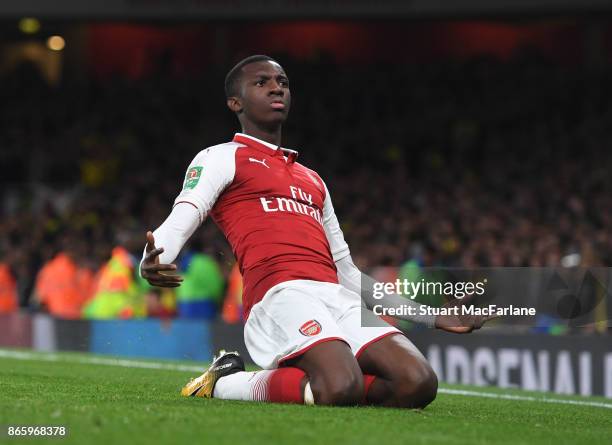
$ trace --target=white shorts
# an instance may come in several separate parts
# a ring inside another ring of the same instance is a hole
[[[375,327],[362,327],[362,308],[360,296],[338,284],[306,280],[293,280],[278,284],[267,291],[263,299],[253,306],[244,328],[245,344],[254,362],[263,369],[273,369],[278,367],[282,362],[300,355],[319,343],[332,340],[341,340],[347,343],[356,357],[370,344],[388,335],[401,332],[367,310],[367,317],[375,317]],[[368,325],[373,325],[372,319],[368,319]]]

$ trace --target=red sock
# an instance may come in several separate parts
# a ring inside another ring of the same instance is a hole
[[[259,400],[263,400],[280,403],[298,403],[300,404],[304,402],[302,385],[302,381],[306,374],[300,369],[292,367],[284,367],[272,371],[258,382],[255,385],[253,391],[261,397]]]

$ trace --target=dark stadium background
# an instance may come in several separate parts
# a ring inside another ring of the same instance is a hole
[[[66,0],[51,6],[35,1],[0,6],[0,266],[6,314],[0,316],[0,345],[50,350],[72,349],[118,354],[207,359],[214,348],[228,345],[242,349],[240,328],[234,307],[223,307],[234,257],[212,222],[193,237],[190,248],[215,260],[225,284],[212,316],[198,322],[177,318],[171,297],[143,287],[112,319],[132,319],[129,324],[58,316],[35,297],[38,272],[60,252],[68,252],[77,268],[96,273],[109,261],[113,247],[120,246],[132,255],[132,268],[142,253],[145,232],[161,224],[182,184],[186,166],[201,148],[229,140],[239,127],[224,102],[223,77],[235,62],[255,52],[273,56],[286,68],[294,97],[283,145],[300,150],[300,160],[325,178],[355,262],[362,268],[399,267],[412,260],[419,267],[608,267],[612,261],[612,70],[612,6],[596,1],[499,2],[493,6],[484,1],[379,3],[377,10],[365,2],[291,3],[279,10],[279,2],[182,2],[92,2],[88,7]],[[503,385],[498,375],[485,382],[472,379],[472,351],[486,347],[501,365],[500,347],[515,351],[518,362],[506,369],[515,386],[612,397],[612,357],[608,340],[610,299],[607,292],[590,324],[570,330],[552,322],[538,333],[509,331],[494,325],[483,334],[460,338],[419,330],[412,337],[452,382]],[[575,384],[543,387],[524,377],[525,353],[550,353],[550,367],[538,369],[555,377],[560,353],[568,352]],[[152,345],[180,332],[202,339],[180,350]],[[148,340],[125,347],[121,339],[144,334]],[[579,363],[589,353],[589,370]]]

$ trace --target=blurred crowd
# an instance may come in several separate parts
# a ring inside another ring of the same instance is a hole
[[[400,266],[410,261],[421,266],[606,266],[612,262],[612,182],[608,173],[612,168],[612,99],[609,66],[590,71],[581,66],[562,66],[528,50],[505,62],[485,57],[466,61],[446,60],[424,64],[338,65],[324,57],[306,63],[279,57],[291,81],[293,103],[283,144],[300,152],[300,161],[319,172],[326,182],[355,262],[365,270],[380,266]],[[191,158],[203,147],[227,141],[239,130],[236,118],[226,108],[223,93],[223,72],[214,70],[192,78],[175,79],[160,73],[145,79],[65,79],[59,86],[49,87],[32,67],[24,66],[2,78],[3,102],[0,123],[1,200],[0,205],[0,312],[19,306],[46,310],[68,318],[89,317],[183,316],[239,318],[240,280],[229,245],[210,221],[198,231],[179,260],[180,270],[194,280],[186,291],[164,293],[146,286],[134,272],[141,257],[146,230],[157,228],[169,212]],[[73,293],[68,308],[56,309],[54,300]],[[59,283],[75,287],[69,292],[56,290]]]

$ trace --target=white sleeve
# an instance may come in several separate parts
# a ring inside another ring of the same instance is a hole
[[[326,194],[323,207],[323,223],[326,236],[329,243],[334,262],[337,262],[351,253],[345,240],[333,207],[329,191],[324,183],[324,185]]]
[[[175,260],[186,241],[191,237],[200,224],[200,217],[199,212],[192,204],[186,203],[180,203],[174,206],[173,210],[160,227],[153,232],[156,248],[164,247],[164,251],[158,256],[161,264],[170,264]],[[141,265],[146,253],[146,247],[141,261]]]
[[[219,196],[233,181],[236,169],[235,162],[236,146],[224,145],[211,147],[200,152],[194,159],[188,167],[182,190],[175,200],[175,205],[181,202],[187,202],[196,207],[200,216],[200,223],[204,220],[216,202]]]

